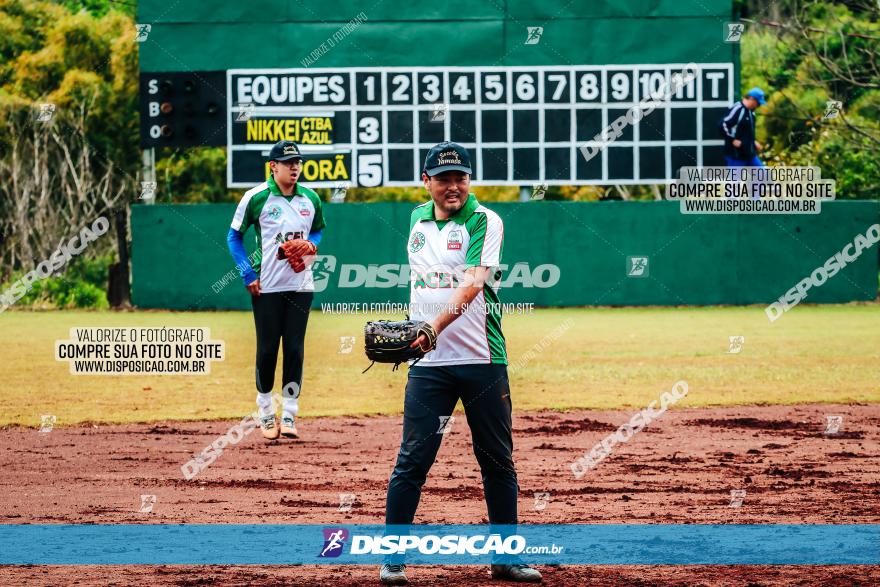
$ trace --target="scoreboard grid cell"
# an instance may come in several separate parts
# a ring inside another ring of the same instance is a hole
[[[546,118],[546,109],[542,108],[538,110],[538,134],[539,140],[543,140],[545,136]],[[538,70],[537,92],[539,104],[545,104],[544,84],[545,78],[545,72]],[[545,165],[546,157],[546,149],[539,148],[538,152],[539,156],[539,180],[541,184],[546,177],[546,169]]]
[[[387,92],[388,80],[388,71],[382,71],[380,76],[381,82],[382,107],[381,116],[382,120],[381,133],[381,140],[383,160],[382,171],[383,177],[383,181],[382,185],[389,185],[388,178],[388,172],[389,168],[388,161],[388,134],[389,130],[388,123],[388,111],[389,113]],[[356,93],[352,97],[356,99]],[[355,178],[360,176],[351,176]]]
[[[507,70],[505,78],[507,91],[505,96],[507,105],[506,127],[507,139],[506,151],[507,155],[507,180],[509,184],[513,179],[513,111],[512,91],[510,91],[513,86],[513,70]],[[477,174],[478,180],[483,177],[482,170]]]
[[[733,63],[700,63],[694,85],[693,98],[673,99],[659,103],[654,112],[663,116],[652,123],[644,119],[624,130],[633,137],[604,143],[592,138],[614,120],[609,110],[624,112],[639,102],[645,85],[652,92],[653,74],[661,74],[665,83],[686,64],[582,65],[578,66],[442,67],[243,69],[227,70],[227,94],[229,103],[227,184],[231,187],[249,187],[257,183],[252,175],[243,179],[240,165],[236,172],[235,155],[247,151],[268,151],[272,144],[234,144],[232,127],[240,110],[236,84],[239,77],[278,77],[278,87],[290,77],[343,76],[343,103],[257,104],[251,117],[349,113],[350,141],[319,147],[301,144],[302,153],[350,153],[349,179],[303,180],[315,187],[334,187],[338,182],[361,187],[376,163],[362,160],[362,155],[381,155],[381,185],[391,187],[419,185],[423,152],[435,143],[422,138],[422,116],[430,125],[435,103],[447,106],[442,128],[445,140],[453,140],[472,150],[475,168],[474,185],[526,185],[533,182],[550,185],[590,185],[664,183],[672,180],[674,156],[682,157],[678,147],[689,147],[695,151],[693,165],[703,165],[704,149],[721,147],[724,141],[703,138],[704,112],[706,108],[724,109],[734,101]],[[484,141],[485,112],[504,110],[506,142]],[[673,112],[682,108],[693,113],[694,137],[673,139]],[[374,90],[380,101],[358,104],[358,74],[374,74],[362,78],[362,85],[380,83]],[[521,149],[533,151],[537,159],[534,176],[525,177],[514,167],[517,157],[530,156]],[[411,117],[394,116],[395,124],[412,124],[411,137],[403,143],[390,125],[390,113],[411,111]],[[506,154],[506,179],[486,179],[486,163],[493,169],[500,167],[494,149]],[[717,86],[718,96],[704,96],[704,74],[717,71],[722,76]],[[378,119],[378,140],[371,142],[361,140],[370,134],[360,124],[365,114]],[[548,167],[548,149],[554,149],[553,161],[569,161],[567,178]],[[589,166],[579,150],[582,145],[603,146],[599,151]],[[559,122],[562,111],[569,113],[568,141],[559,140]],[[454,128],[456,118],[470,113],[474,122],[473,136],[465,127]],[[440,101],[427,103],[428,89],[438,85],[430,79],[431,73],[439,78]],[[412,179],[399,180],[407,174],[401,150],[412,149]],[[493,101],[491,91],[502,81],[505,94],[501,101]],[[591,99],[589,74],[601,86],[597,97]],[[648,165],[661,169],[665,177],[644,176]],[[598,118],[582,116],[592,111],[600,112],[601,128],[593,128]],[[396,176],[392,176],[390,149],[397,154]],[[553,111],[554,127],[548,132],[548,109]],[[664,163],[642,159],[663,153]],[[623,77],[629,90],[618,102],[613,95],[622,95]],[[632,168],[619,167],[631,154]],[[501,80],[488,79],[491,85],[484,83],[487,76],[501,74]],[[643,147],[659,147],[659,151],[640,152]],[[553,73],[565,73],[565,77],[549,79]],[[598,178],[589,170],[601,168]],[[568,149],[568,158],[557,150]],[[560,93],[559,82],[567,85]],[[395,93],[406,101],[394,100]],[[616,162],[612,177],[611,160]],[[551,97],[559,91],[558,102]],[[641,139],[650,130],[648,140]]]
[[[482,145],[482,133],[483,119],[481,105],[482,107],[482,75],[475,75],[475,103],[478,107],[476,114],[475,133],[476,143]],[[476,149],[476,151],[474,159],[478,173],[478,177],[482,179],[483,165],[483,149]]]
[[[633,179],[638,181],[640,173],[640,148],[637,146],[641,144],[639,140],[640,136],[641,124],[633,124],[633,141],[636,146],[633,147]],[[637,74],[637,70],[633,70],[630,77],[632,90],[632,94],[634,103],[638,103],[641,99],[639,96],[639,87],[638,80],[640,76]],[[664,117],[665,119],[665,110]]]
[[[697,76],[697,89],[696,87],[697,95],[696,118],[697,132],[696,136],[699,138],[703,136],[702,131],[702,108],[700,103],[702,100],[703,93],[702,82],[702,71],[701,74]],[[697,149],[697,167],[702,166],[702,149]]]
[[[569,125],[570,129],[569,134],[569,139],[572,144],[577,145],[577,124],[576,117],[577,111],[572,104],[569,109]],[[577,148],[570,150],[569,156],[570,164],[570,176],[576,176],[577,174],[576,170],[578,150]],[[572,69],[569,73],[570,86],[573,98],[576,78],[574,71]]]
[[[357,153],[358,153],[357,144],[358,120],[354,112],[350,118],[350,134],[352,149],[352,167],[350,177],[357,177],[357,165],[358,160]],[[352,96],[356,96],[356,75],[354,71],[349,71],[349,77],[350,87],[349,91]]]
[[[666,112],[664,118],[664,171],[665,177],[671,177],[672,173],[671,164],[671,155],[672,151],[671,146],[671,126],[672,112],[670,111]],[[666,78],[670,79],[671,74],[673,73],[668,66],[664,71]]]
[[[606,69],[602,69],[601,74],[602,86],[601,84],[602,100],[601,104],[608,104],[608,78]],[[608,166],[607,149],[604,149],[600,152],[602,168],[602,182],[607,184],[609,175],[608,170]],[[606,107],[601,109],[602,123],[601,128],[607,128],[609,124],[608,115],[608,108]]]

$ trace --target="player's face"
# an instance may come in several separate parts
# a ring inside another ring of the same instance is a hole
[[[464,204],[468,197],[470,178],[469,174],[459,171],[447,171],[430,177],[423,173],[425,185],[432,197],[437,208],[449,214],[457,212]]]
[[[759,101],[751,97],[746,97],[743,102],[748,109],[752,111],[756,110],[759,106]]]
[[[295,183],[298,179],[302,168],[302,161],[298,159],[283,161],[284,162],[274,161],[270,162],[270,167],[272,170],[275,180],[287,184]]]

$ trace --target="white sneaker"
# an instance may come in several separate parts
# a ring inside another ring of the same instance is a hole
[[[297,429],[295,425],[294,419],[290,417],[283,417],[281,421],[280,434],[286,438],[299,438]]]
[[[274,414],[260,417],[260,426],[263,437],[268,440],[274,440],[278,439],[280,432],[276,424],[276,419]]]
[[[406,565],[402,564],[389,564],[385,563],[380,568],[380,582],[389,585],[404,585],[408,583],[408,580],[405,574],[405,569]]]

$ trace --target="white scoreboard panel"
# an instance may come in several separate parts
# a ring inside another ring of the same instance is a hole
[[[276,140],[296,140],[305,156],[302,180],[314,187],[331,187],[341,184],[359,187],[420,185],[421,167],[428,148],[447,139],[468,147],[474,163],[474,185],[566,185],[664,183],[674,178],[679,167],[718,164],[723,144],[716,123],[734,100],[733,63],[697,63],[698,75],[636,124],[624,126],[622,134],[588,161],[578,147],[593,144],[597,134],[638,102],[662,89],[688,64],[655,64],[588,66],[435,67],[252,69],[227,71],[228,127],[228,186],[249,187],[266,179],[265,155]]]

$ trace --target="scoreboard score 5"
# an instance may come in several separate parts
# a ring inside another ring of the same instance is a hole
[[[657,96],[688,64],[604,65],[600,66],[325,68],[227,70],[226,74],[228,169],[228,187],[250,187],[265,180],[265,157],[274,141],[288,139],[299,143],[304,156],[303,180],[313,187],[332,187],[341,183],[354,187],[403,186],[421,185],[421,167],[429,147],[448,139],[470,149],[475,170],[471,181],[477,185],[523,185],[537,183],[559,185],[664,183],[674,178],[681,166],[713,165],[720,160],[723,144],[716,124],[734,99],[733,63],[696,64],[696,78],[660,99],[648,114],[603,143],[602,130],[641,101]],[[589,159],[581,155],[580,146],[602,147]]]

